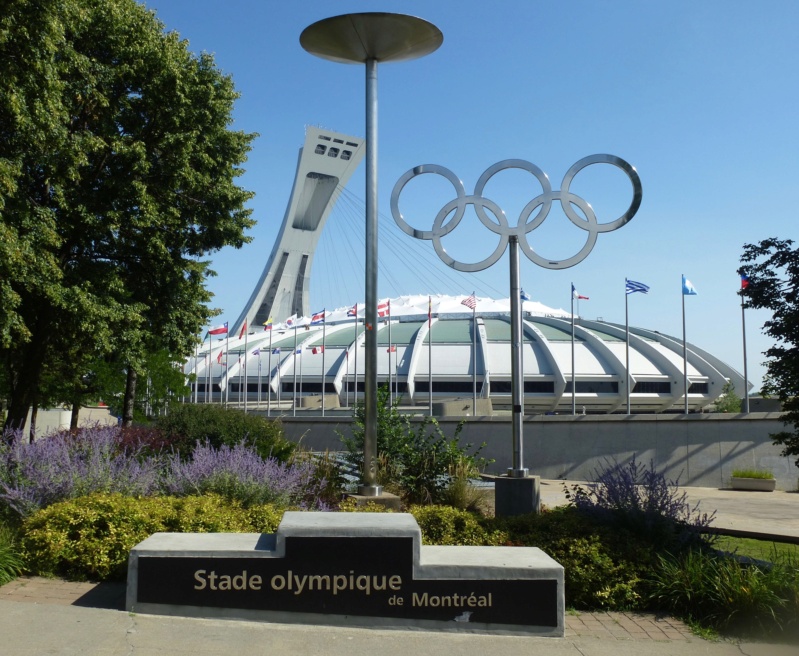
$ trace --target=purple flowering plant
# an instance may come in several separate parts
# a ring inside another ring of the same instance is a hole
[[[157,452],[131,442],[118,427],[95,426],[81,429],[75,434],[60,432],[32,443],[7,433],[0,442],[0,503],[22,518],[56,502],[97,492],[118,493],[129,496],[153,496],[161,494],[183,496],[213,493],[251,505],[267,503],[325,510],[329,509],[325,496],[326,479],[319,472],[312,458],[285,463],[274,458],[261,456],[253,445],[244,442],[215,449],[209,442],[199,443],[187,458],[177,453]]]
[[[252,445],[242,442],[231,446],[223,445],[216,449],[207,441],[203,443],[197,443],[190,457],[184,460],[177,454],[170,455],[164,474],[162,488],[166,494],[177,496],[199,495],[213,493],[240,501],[246,506],[269,503],[285,506],[294,506],[326,509],[326,505],[319,498],[326,481],[316,478],[314,464],[309,461],[299,461],[289,464],[271,457],[263,458]]]
[[[646,536],[652,540],[673,538],[682,543],[694,541],[713,521],[715,514],[700,513],[698,501],[693,507],[688,501],[686,492],[680,490],[678,480],[670,480],[655,469],[653,461],[648,467],[642,464],[633,456],[627,463],[605,460],[604,466],[594,471],[593,482],[583,485],[564,486],[567,499],[583,514],[600,522],[620,525]]]
[[[138,458],[136,449],[120,449],[117,427],[96,426],[81,429],[75,434],[61,432],[29,444],[22,439],[8,439],[8,434],[0,443],[0,499],[19,515],[25,517],[39,509],[61,500],[82,496],[96,492],[116,492],[131,496],[150,495],[157,492],[161,465],[156,459]]]

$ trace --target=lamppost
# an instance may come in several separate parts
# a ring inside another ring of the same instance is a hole
[[[300,43],[306,51],[316,56],[338,63],[365,64],[366,76],[366,129],[365,312],[364,438],[364,478],[358,492],[364,496],[380,496],[383,490],[376,482],[377,439],[377,253],[378,249],[377,228],[378,207],[377,196],[377,63],[410,60],[424,56],[436,50],[444,40],[440,29],[423,19],[401,14],[372,12],[342,15],[321,20],[307,27],[300,36]]]

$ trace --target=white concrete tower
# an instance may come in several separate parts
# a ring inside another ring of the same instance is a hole
[[[293,315],[306,316],[310,314],[309,299],[310,274],[314,255],[322,229],[343,188],[363,158],[365,150],[365,140],[310,126],[306,130],[304,146],[300,149],[293,189],[278,237],[261,276],[247,304],[231,330],[231,334],[237,334],[246,319],[248,327],[262,326],[270,317],[277,323]]]

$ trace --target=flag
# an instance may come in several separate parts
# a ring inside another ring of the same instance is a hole
[[[571,285],[572,295],[575,300],[590,300],[589,297],[581,295],[577,292],[573,284]]]
[[[222,357],[223,351],[222,353],[221,349],[217,357],[217,363],[221,363],[222,361]]]
[[[224,334],[228,333],[228,324],[226,321],[223,325],[212,328],[209,330],[209,334],[213,335]]]
[[[396,345],[391,345],[387,350],[387,352],[391,353],[392,352],[396,352]]]
[[[273,349],[272,354],[275,355],[279,355],[281,351],[280,347]]]
[[[692,283],[683,275],[682,278],[682,291],[683,295],[697,295],[698,293]]]
[[[520,297],[522,301],[530,301],[532,300],[529,294],[528,294],[522,289],[520,289]]]
[[[347,316],[350,317],[357,317],[358,308],[357,303],[354,306],[347,311]]]
[[[300,348],[297,348],[295,353],[297,354],[301,354],[302,352],[302,347],[298,347]]]
[[[241,329],[238,339],[240,339],[246,334],[247,330],[247,321],[245,318],[245,321]]]
[[[379,303],[377,307],[378,319],[386,316],[390,316],[390,300],[383,303]]]
[[[472,294],[461,301],[461,305],[462,304],[468,307],[474,311],[476,307],[476,298],[474,292]]]
[[[324,346],[318,346],[312,348],[312,354],[319,354],[324,352]]]
[[[648,293],[650,287],[642,283],[626,279],[626,294],[630,295],[629,294],[637,292]]]
[[[256,349],[252,351],[251,355],[255,356],[259,356],[260,354],[260,348],[256,348]]]
[[[264,330],[271,330],[273,326],[273,318],[271,315],[265,323],[264,321]]]
[[[321,312],[314,313],[311,318],[311,325],[315,325],[320,323],[324,323],[326,315],[326,310],[322,310]]]
[[[430,295],[428,298],[428,322],[430,325],[432,313],[432,303]]]
[[[742,275],[740,276],[741,280],[741,289],[746,289],[749,285],[749,280],[748,275]]]

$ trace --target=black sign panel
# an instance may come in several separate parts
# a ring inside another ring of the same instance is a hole
[[[243,609],[451,621],[478,622],[532,626],[557,627],[557,581],[553,579],[538,580],[444,579],[413,579],[413,538],[345,537],[288,537],[285,558],[261,557],[153,557],[140,555],[138,561],[138,602]]]

